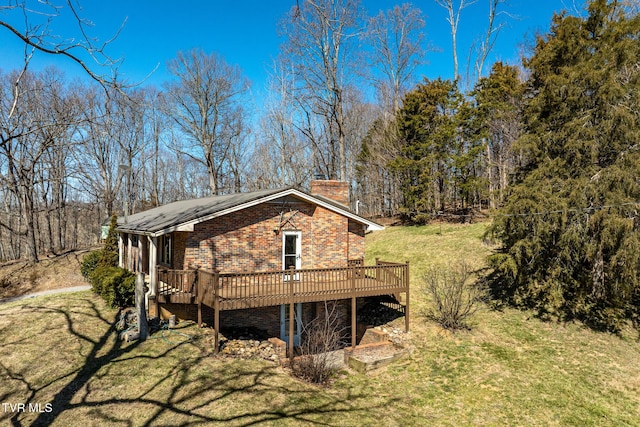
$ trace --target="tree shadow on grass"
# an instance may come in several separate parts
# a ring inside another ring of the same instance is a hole
[[[48,379],[39,379],[26,368],[21,370],[0,361],[0,380],[4,377],[24,391],[0,392],[1,401],[16,401],[17,397],[27,406],[49,404],[50,412],[33,413],[22,411],[0,415],[15,426],[27,425],[76,424],[88,416],[87,421],[113,425],[172,425],[215,424],[252,425],[283,420],[328,425],[343,425],[338,420],[343,414],[355,417],[380,407],[393,404],[393,400],[371,401],[369,395],[344,391],[337,396],[287,377],[280,368],[267,362],[212,359],[196,341],[171,342],[162,340],[128,343],[119,340],[110,311],[101,308],[101,302],[87,293],[86,297],[69,297],[64,308],[53,304],[26,304],[20,312],[45,314],[51,317],[51,323],[62,322],[66,325],[55,334],[65,334],[53,343],[42,339],[40,353],[45,352],[55,359],[56,355],[77,350],[81,362],[73,362]],[[2,339],[3,344],[15,347],[9,351],[18,351],[26,343],[23,337],[10,341]],[[31,361],[24,361],[26,367]]]

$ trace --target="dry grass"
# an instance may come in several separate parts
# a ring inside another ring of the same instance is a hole
[[[143,343],[124,343],[116,339],[112,326],[116,313],[106,308],[102,301],[88,292],[82,292],[0,305],[0,403],[18,403],[52,405],[50,413],[0,412],[0,424],[33,425],[170,425],[203,424],[248,425],[273,421],[274,425],[295,425],[307,420],[338,422],[343,412],[355,415],[371,409],[365,395],[326,393],[292,378],[279,367],[266,361],[218,359],[210,355],[209,332],[191,325],[168,335],[157,335]]]
[[[500,312],[484,309],[477,314],[470,332],[452,334],[416,315],[411,319],[413,353],[398,363],[369,374],[344,373],[330,388],[317,388],[293,378],[282,369],[265,361],[218,359],[210,355],[210,334],[192,325],[164,338],[157,336],[143,343],[125,344],[116,340],[111,326],[116,314],[89,292],[85,292],[0,304],[0,403],[51,403],[53,413],[9,413],[0,411],[0,425],[196,425],[287,425],[316,424],[342,426],[379,425],[383,426],[406,425],[640,425],[640,345],[631,334],[620,337],[592,332],[577,324],[544,323],[526,313],[509,309]],[[366,240],[375,257],[411,260],[413,285],[426,267],[464,256],[468,263],[480,267],[490,248],[480,241],[484,228],[482,224],[459,226],[432,227],[391,228]],[[425,303],[417,291],[412,296],[417,306]]]
[[[80,265],[82,258],[89,250],[81,250],[64,253],[60,255],[44,258],[39,262],[35,264],[24,261],[12,261],[0,265],[0,299],[31,293],[55,289],[85,285],[86,283],[80,273]]]

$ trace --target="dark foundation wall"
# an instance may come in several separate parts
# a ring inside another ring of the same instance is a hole
[[[222,332],[231,328],[255,328],[269,337],[280,337],[280,324],[281,306],[272,306],[252,309],[232,310],[220,312],[220,328]],[[339,320],[339,326],[346,341],[350,339],[351,313],[351,300],[341,300],[329,302],[327,309],[324,302],[304,303],[302,307],[302,324],[303,328],[317,318],[324,318],[328,310],[331,310],[331,305],[336,304],[335,313]],[[160,319],[167,320],[173,313],[179,321],[198,321],[197,304],[161,304],[160,309]],[[214,311],[210,307],[202,306],[203,322],[212,327],[214,323]],[[358,299],[358,309],[364,304],[364,300]]]

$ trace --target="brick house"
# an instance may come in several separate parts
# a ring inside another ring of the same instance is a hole
[[[352,212],[348,207],[348,185],[344,181],[311,181],[311,191],[307,192],[294,188],[266,190],[176,202],[129,216],[118,220],[120,266],[148,275],[150,315],[166,317],[174,313],[180,318],[213,324],[217,332],[220,327],[258,327],[270,336],[281,337],[291,347],[299,341],[302,325],[319,315],[325,301],[340,301],[346,318],[351,318],[351,330],[355,332],[355,313],[363,298],[376,295],[396,295],[403,293],[408,314],[408,265],[388,262],[379,262],[374,266],[364,266],[364,232],[384,229],[383,227]],[[352,345],[356,344],[353,332]]]

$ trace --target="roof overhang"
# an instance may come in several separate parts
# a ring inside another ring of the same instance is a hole
[[[196,224],[227,215],[264,203],[288,196],[292,196],[302,200],[319,206],[342,215],[348,218],[367,226],[367,231],[377,231],[384,230],[384,226],[364,218],[350,211],[346,206],[343,209],[341,204],[311,195],[294,188],[289,188],[276,193],[243,203],[203,216],[159,230],[153,231],[145,231],[137,229],[128,229],[126,224],[122,224],[117,227],[117,231],[127,233],[156,237],[178,231],[193,231]]]

